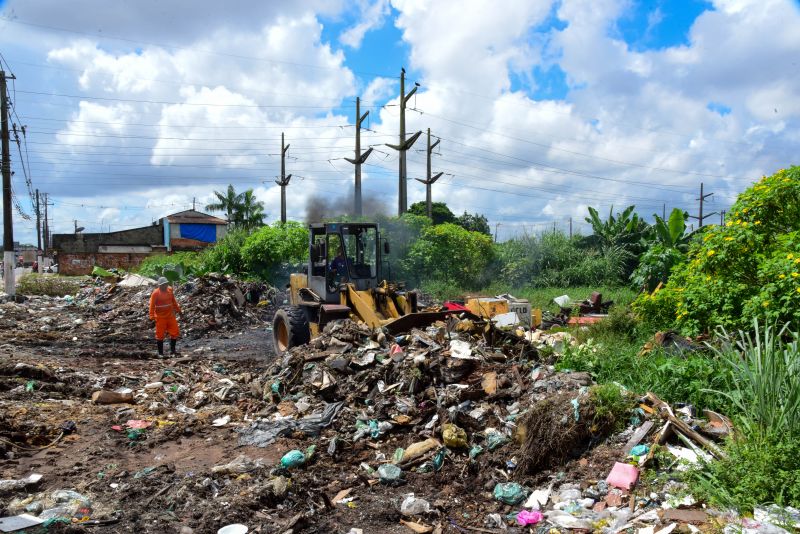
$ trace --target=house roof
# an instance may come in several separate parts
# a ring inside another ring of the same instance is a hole
[[[223,219],[204,213],[194,210],[187,210],[166,216],[166,219],[172,224],[193,224],[204,224],[227,225],[227,221]]]

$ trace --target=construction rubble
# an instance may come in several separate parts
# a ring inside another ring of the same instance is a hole
[[[256,354],[269,344],[261,289],[216,276],[181,286],[175,293],[184,310],[185,350],[181,358],[162,360],[142,357],[152,339],[145,311],[150,287],[109,284],[86,286],[75,299],[37,299],[0,305],[0,532],[125,532],[394,533],[635,532],[643,534],[708,531],[784,532],[773,515],[787,510],[760,509],[754,519],[742,519],[729,512],[707,509],[695,502],[678,474],[722,453],[715,444],[735,429],[722,413],[697,414],[693,407],[673,408],[651,394],[641,397],[621,389],[624,411],[610,414],[589,374],[554,370],[553,357],[575,342],[567,332],[506,331],[468,312],[453,313],[448,320],[393,336],[346,319],[327,324],[319,337],[278,357]],[[252,339],[255,323],[263,344],[245,355],[230,354],[230,338]]]

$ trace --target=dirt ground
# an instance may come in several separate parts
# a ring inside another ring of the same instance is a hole
[[[536,350],[518,350],[499,337],[491,343],[472,338],[484,361],[455,359],[432,347],[433,340],[420,331],[407,337],[399,359],[396,344],[345,325],[321,342],[281,359],[271,352],[270,309],[244,305],[230,321],[221,316],[218,306],[203,316],[189,294],[183,296],[189,334],[179,342],[180,356],[158,359],[141,292],[81,306],[54,298],[0,306],[0,480],[21,480],[38,473],[42,480],[11,491],[0,491],[0,517],[28,512],[50,520],[25,532],[78,532],[213,533],[227,524],[243,523],[253,532],[366,533],[412,533],[401,521],[411,521],[427,532],[528,532],[513,521],[521,505],[504,504],[492,496],[498,484],[516,482],[529,489],[549,487],[594,491],[617,461],[625,460],[621,448],[633,430],[575,445],[570,461],[536,472],[515,471],[522,449],[510,437],[496,450],[487,446],[488,426],[511,428],[513,420],[536,402],[556,394],[579,399],[592,379],[584,373],[557,373],[530,359]],[[391,463],[398,450],[425,439],[442,440],[443,421],[458,421],[471,435],[472,448],[438,447],[441,463],[430,469],[434,450],[421,462],[403,464],[403,477],[395,483],[382,482],[374,469]],[[314,436],[291,430],[264,447],[240,444],[257,421],[277,422],[308,416],[335,401],[344,403],[335,423]],[[130,391],[134,399],[129,403],[95,404],[91,394],[100,391]],[[430,510],[412,516],[399,512],[409,493],[428,502]],[[304,466],[283,468],[281,458],[290,450],[306,452]],[[359,420],[392,421],[394,427],[386,432],[370,428],[358,436]],[[392,359],[361,363],[370,347]],[[497,392],[486,393],[486,376],[494,373]],[[339,382],[332,394],[323,383],[329,379]],[[566,400],[564,422],[568,426],[572,411]],[[390,395],[380,392],[391,383],[396,390]],[[485,415],[464,414],[478,407]]]

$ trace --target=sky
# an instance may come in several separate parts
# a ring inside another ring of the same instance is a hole
[[[617,211],[633,203],[645,218],[679,207],[696,216],[701,182],[707,194],[704,213],[721,212],[753,181],[796,163],[800,129],[800,4],[793,0],[505,0],[502,4],[485,0],[308,0],[273,2],[191,0],[116,2],[97,0],[0,0],[0,47],[3,69],[17,77],[7,87],[20,142],[12,141],[15,241],[36,242],[34,214],[31,189],[49,194],[51,227],[55,233],[72,232],[76,223],[88,233],[145,226],[162,216],[193,207],[202,209],[230,183],[239,191],[252,188],[272,221],[280,216],[280,134],[287,142],[288,218],[305,221],[308,204],[351,205],[353,186],[355,131],[355,98],[369,114],[362,127],[362,148],[375,148],[362,169],[365,198],[374,210],[397,213],[398,153],[385,145],[398,142],[400,71],[405,67],[407,91],[419,84],[406,109],[407,133],[424,132],[407,154],[409,203],[424,200],[427,130],[440,142],[431,155],[432,173],[444,173],[433,186],[433,200],[446,202],[455,213],[484,213],[501,240],[555,228],[587,233],[587,206]]]

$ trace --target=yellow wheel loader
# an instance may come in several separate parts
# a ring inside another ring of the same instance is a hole
[[[348,318],[365,323],[372,328],[384,328],[390,334],[406,331],[414,327],[424,326],[446,317],[449,312],[417,311],[417,294],[412,291],[404,291],[401,287],[382,279],[382,260],[390,251],[389,243],[381,239],[377,223],[319,223],[309,225],[309,260],[302,273],[290,274],[290,305],[277,310],[273,320],[273,341],[275,352],[281,354],[292,347],[305,344],[322,330],[327,323],[339,319]]]

